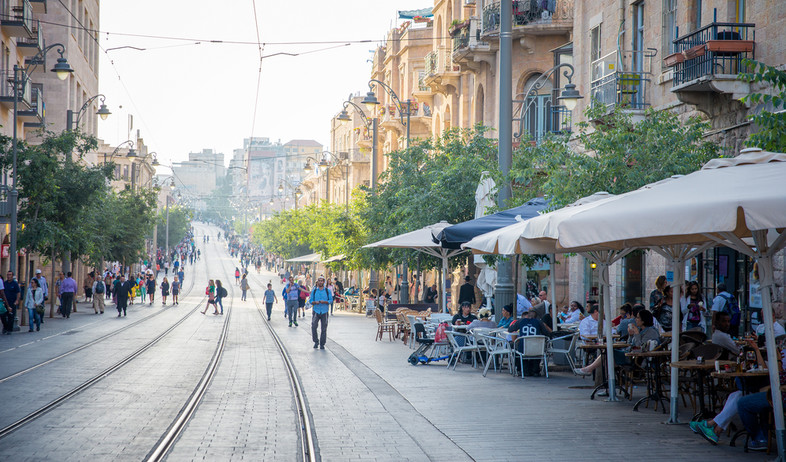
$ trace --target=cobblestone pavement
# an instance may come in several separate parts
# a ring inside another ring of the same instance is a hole
[[[556,371],[548,378],[523,379],[491,371],[485,379],[472,365],[460,364],[455,371],[445,369],[445,362],[412,366],[405,361],[412,350],[398,341],[373,341],[377,322],[365,316],[341,312],[330,318],[327,350],[312,349],[309,312],[298,327],[288,328],[280,303],[274,309],[272,324],[287,348],[306,393],[320,461],[351,460],[485,460],[730,460],[765,460],[769,457],[728,447],[726,435],[721,446],[713,447],[682,425],[664,425],[665,415],[650,409],[632,412],[633,402],[589,401],[589,381]],[[48,319],[39,334],[20,333],[0,338],[0,396],[4,396],[0,428],[59,396],[161,333],[203,300],[203,280],[219,277],[231,285],[230,300],[225,301],[225,312],[231,314],[226,347],[219,367],[197,411],[168,456],[168,460],[295,460],[300,445],[292,391],[280,356],[253,299],[241,301],[234,286],[234,264],[223,249],[223,242],[201,245],[204,261],[191,271],[198,283],[178,307],[133,306],[127,318],[116,319],[109,305],[103,317],[83,307],[68,320]],[[153,448],[185,403],[213,354],[225,317],[192,314],[170,334],[137,359],[49,413],[0,440],[0,460],[141,460]],[[99,343],[22,376],[4,381],[4,377],[148,316],[156,316]],[[280,295],[281,285],[274,274],[251,272],[252,296],[260,297],[269,279]]]

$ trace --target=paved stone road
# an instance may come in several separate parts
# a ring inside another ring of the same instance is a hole
[[[549,378],[522,379],[491,371],[485,378],[473,367],[461,363],[455,372],[446,369],[444,363],[411,366],[405,360],[412,351],[400,342],[374,341],[375,321],[365,316],[340,312],[330,320],[328,349],[313,350],[310,335],[310,312],[297,328],[287,328],[280,303],[274,311],[272,324],[286,345],[305,389],[321,461],[348,460],[505,460],[767,460],[762,454],[744,454],[740,448],[712,447],[685,426],[664,425],[665,415],[648,409],[632,413],[632,402],[609,403],[589,400],[588,381],[557,371]],[[143,356],[41,418],[0,440],[0,460],[141,460],[148,453],[183,406],[212,356],[224,317],[194,314]],[[196,413],[169,455],[169,460],[296,460],[299,444],[293,396],[282,362],[252,298],[243,303],[235,292],[224,308],[233,311],[221,365]],[[187,277],[198,278],[193,292],[180,305],[93,346],[23,376],[0,383],[0,396],[4,396],[0,426],[8,424],[85,380],[167,328],[202,300],[204,283],[209,275],[233,284],[234,264],[216,242],[201,246],[205,259]],[[0,378],[162,310],[159,306],[134,306],[127,319],[94,315],[85,308],[68,320],[48,319],[40,333],[5,336],[0,340]],[[274,274],[251,272],[252,294],[260,296],[269,279],[280,294],[281,285]]]

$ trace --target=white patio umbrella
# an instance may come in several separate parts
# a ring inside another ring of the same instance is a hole
[[[786,154],[766,152],[758,149],[746,149],[736,158],[714,159],[698,171],[672,181],[627,194],[612,203],[602,204],[571,217],[559,225],[560,244],[564,247],[600,246],[612,249],[627,247],[649,247],[667,256],[673,266],[676,283],[683,284],[684,261],[692,255],[710,246],[719,244],[732,248],[757,260],[760,274],[768,360],[779,455],[784,461],[784,422],[773,327],[772,299],[773,271],[772,258],[786,243]],[[677,422],[677,387],[675,381],[677,373],[673,370],[671,393],[671,422]],[[679,342],[679,323],[673,323],[672,361],[676,359]],[[673,306],[679,307],[679,290],[674,290]]]
[[[448,249],[442,248],[440,244],[434,242],[433,235],[437,233],[444,228],[452,225],[442,220],[441,222],[427,226],[418,230],[406,233],[363,246],[365,248],[379,248],[383,247],[394,248],[410,248],[436,257],[442,259],[442,272],[441,270],[442,281],[440,293],[442,294],[441,303],[442,312],[447,312],[444,290],[447,273],[448,263],[448,259],[464,251],[463,249]]]
[[[559,246],[559,237],[558,226],[564,220],[580,212],[614,200],[620,197],[604,192],[599,192],[579,200],[568,206],[545,214],[477,237],[463,246],[485,253],[514,254],[551,254],[552,268],[554,263],[553,254],[567,252]],[[602,286],[604,305],[604,319],[611,320],[610,281],[608,267],[634,249],[622,249],[610,251],[587,248],[581,253],[588,259],[596,263],[600,269],[600,281]],[[616,401],[613,350],[612,342],[607,342],[607,356],[609,372],[609,401]],[[606,339],[612,339],[611,322],[604,322]],[[552,303],[553,321],[556,323],[556,304]]]

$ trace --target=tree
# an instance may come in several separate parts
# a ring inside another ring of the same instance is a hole
[[[169,242],[170,246],[176,245],[185,235],[191,225],[191,221],[193,217],[193,211],[178,205],[170,205],[169,212]],[[157,247],[163,248],[166,243],[166,209],[159,211],[156,218],[157,234]]]
[[[77,132],[65,131],[58,135],[45,131],[41,145],[31,146],[19,143],[17,186],[20,193],[18,215],[21,228],[19,235],[19,246],[48,255],[54,250],[55,255],[61,257],[68,252],[80,255],[91,255],[96,247],[95,236],[103,232],[96,226],[95,211],[108,191],[107,181],[111,176],[113,165],[87,166],[80,162],[85,153],[95,148],[97,144],[96,139]],[[5,168],[10,168],[11,155],[4,155],[1,162]],[[7,154],[9,138],[3,137],[0,141]],[[74,159],[69,162],[64,160],[67,156]]]
[[[511,175],[514,180],[514,204],[520,204],[535,196],[545,196],[551,199],[551,208],[555,209],[599,191],[620,194],[673,175],[686,174],[699,169],[704,163],[717,156],[719,146],[703,137],[709,125],[695,118],[682,122],[673,112],[648,110],[643,121],[635,123],[627,112],[619,108],[605,115],[605,108],[588,109],[587,118],[601,121],[593,129],[588,123],[580,123],[576,142],[583,152],[573,150],[567,135],[553,135],[537,145],[522,143],[515,154]]]
[[[439,138],[426,140],[405,150],[389,153],[388,169],[380,175],[380,182],[374,194],[369,194],[359,216],[369,231],[368,241],[371,242],[418,229],[444,220],[450,223],[457,223],[474,218],[476,188],[484,171],[488,172],[499,181],[496,140],[487,137],[488,128],[479,125],[471,129],[450,129]],[[386,249],[364,250],[365,265],[380,268],[405,258],[411,259],[415,252]],[[435,265],[439,260],[426,258],[427,266]]]
[[[745,59],[742,63],[748,70],[739,74],[739,79],[751,83],[765,83],[771,85],[773,94],[761,93],[752,93],[740,99],[743,103],[750,104],[770,105],[774,110],[786,108],[786,72],[760,62]],[[765,150],[777,152],[786,152],[786,111],[772,111],[765,109],[760,112],[749,117],[759,130],[750,136],[745,145],[752,147],[759,147]]]
[[[152,232],[155,216],[156,193],[152,190],[144,189],[136,191],[127,187],[122,192],[109,194],[103,205],[104,246],[100,252],[101,258],[123,262],[124,265],[137,260],[145,255],[145,239]]]

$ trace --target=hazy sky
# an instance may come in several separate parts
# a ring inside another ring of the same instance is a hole
[[[257,44],[253,4],[252,0],[225,0],[220,2],[200,0],[137,0],[102,2],[100,23],[102,52],[100,56],[100,91],[108,97],[106,102],[113,114],[105,121],[99,121],[99,137],[114,145],[128,139],[128,113],[134,116],[134,130],[139,129],[145,142],[165,166],[186,159],[188,152],[211,148],[224,153],[227,162],[233,149],[242,147],[242,139],[254,135],[285,142],[291,139],[314,139],[328,147],[330,118],[341,110],[342,103],[350,93],[366,89],[373,50],[391,26],[396,25],[396,11],[432,6],[433,0],[343,0],[328,2],[314,0],[286,1],[255,0],[260,39],[264,43],[263,56],[278,53],[301,53],[337,46],[325,43],[276,45],[272,42],[314,42],[371,40],[375,42],[355,44],[296,56],[275,56],[262,60],[262,75],[255,121],[254,113],[260,53]],[[253,42],[249,44],[210,43],[215,40]],[[146,49],[141,51],[128,48],[107,50],[124,45]],[[168,37],[155,39],[121,34]]]

